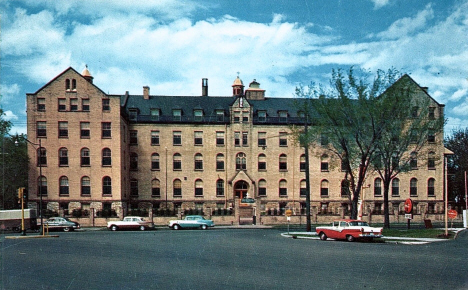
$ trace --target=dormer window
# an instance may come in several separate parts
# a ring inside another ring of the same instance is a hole
[[[258,111],[258,121],[261,122],[266,122],[266,115],[267,117],[266,111]]]
[[[129,119],[133,121],[136,121],[137,119],[138,113],[137,109],[130,109],[129,112]]]
[[[279,111],[279,121],[283,123],[286,123],[288,119],[288,112],[286,111]]]
[[[154,121],[159,121],[160,119],[160,110],[158,109],[152,109],[150,110],[151,120]]]
[[[199,109],[195,110],[194,111],[194,120],[198,122],[201,122],[203,119],[203,110]]]
[[[217,122],[224,122],[224,111],[222,110],[217,110],[216,113],[216,118]]]
[[[180,109],[174,109],[172,113],[173,113],[173,121],[181,121],[181,113],[182,113]]]

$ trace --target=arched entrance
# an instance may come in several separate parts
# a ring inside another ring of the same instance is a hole
[[[241,180],[237,182],[236,182],[234,187],[235,197],[242,199],[247,197],[249,186],[247,182],[242,180]],[[253,196],[248,196],[251,197]]]
[[[239,180],[234,185],[234,195],[238,201],[236,204],[236,213],[240,225],[251,224],[255,224],[255,219],[254,214],[255,216],[254,204],[245,201],[245,200],[254,198],[253,189],[249,194],[249,187],[250,189],[249,183],[243,180]]]

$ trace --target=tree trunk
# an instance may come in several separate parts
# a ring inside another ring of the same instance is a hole
[[[383,191],[384,199],[383,205],[384,209],[384,228],[390,228],[390,224],[389,207],[389,194],[390,182],[391,182],[390,178],[386,178],[383,180],[384,186],[384,193]]]

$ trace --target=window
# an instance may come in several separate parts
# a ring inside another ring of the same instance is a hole
[[[267,194],[266,181],[264,179],[260,179],[262,180],[259,180],[258,185],[258,195],[261,196],[267,196]]]
[[[179,179],[175,179],[173,182],[173,196],[176,197],[181,197],[182,195],[181,180]]]
[[[72,79],[72,90],[75,91],[76,91],[76,79]]]
[[[174,146],[178,146],[182,145],[181,136],[181,131],[173,131],[173,144]]]
[[[280,132],[279,135],[279,146],[284,147],[284,146],[288,146],[287,139],[287,133],[285,132]]]
[[[160,110],[158,109],[150,109],[151,120],[154,121],[159,121],[160,119]]]
[[[83,196],[87,196],[91,195],[91,193],[90,178],[87,176],[83,176],[81,179],[81,195]]]
[[[216,195],[219,196],[224,196],[224,180],[222,179],[218,179],[216,182]]]
[[[428,153],[428,169],[433,170],[436,168],[435,165],[436,161],[434,160],[436,160],[435,153],[431,151],[431,152]]]
[[[288,112],[286,111],[279,111],[279,121],[282,123],[286,123],[288,120]]]
[[[59,123],[58,121],[58,137],[61,138],[68,138],[68,122],[64,121],[60,121]]]
[[[410,156],[410,168],[414,170],[418,168],[417,154],[416,152],[412,152]]]
[[[66,99],[59,98],[58,101],[58,111],[66,111]]]
[[[261,122],[266,122],[266,119],[267,115],[266,111],[258,111],[258,121]]]
[[[279,196],[282,197],[287,196],[287,181],[283,179],[281,181],[280,179],[279,186]]]
[[[266,132],[258,132],[258,146],[261,147],[265,147],[266,145]]]
[[[196,110],[194,110],[194,121],[199,122],[201,122],[203,119],[203,111],[198,109]]]
[[[222,110],[217,110],[216,113],[216,118],[217,122],[224,122],[224,111]]]
[[[322,180],[321,182],[321,186],[320,191],[321,197],[328,197],[329,193],[329,184],[328,180]]]
[[[160,181],[157,179],[153,179],[152,182],[152,190],[151,195],[154,197],[159,197],[161,196],[160,185]]]
[[[181,121],[181,113],[182,113],[180,109],[175,109],[177,110],[173,110],[172,114],[173,113],[172,117],[173,115],[173,121]]]
[[[104,148],[102,151],[102,166],[111,166],[112,164],[111,154],[111,150],[108,148]]]
[[[40,111],[44,111],[46,110],[45,99],[46,98],[37,98],[37,110]]]
[[[224,155],[222,154],[217,154],[216,159],[216,170],[220,171],[224,171],[225,167],[224,166]]]
[[[391,188],[392,194],[391,192],[392,196],[399,196],[399,194],[400,182],[398,178],[393,178],[395,179],[392,179],[391,187],[393,188]]]
[[[234,132],[234,145],[238,147],[239,145],[240,147],[240,132]]]
[[[134,152],[130,153],[130,170],[135,171],[139,170],[138,169],[138,154]]]
[[[173,156],[173,170],[176,171],[182,170],[182,159],[181,154],[177,153],[176,152]]]
[[[80,153],[81,157],[81,166],[84,167],[90,166],[90,150],[87,148],[82,148]]]
[[[41,196],[47,196],[48,192],[47,180],[46,177],[42,176],[41,175],[38,179],[38,195]]]
[[[249,119],[249,112],[242,112],[242,122],[244,123],[248,123]]]
[[[302,154],[300,157],[300,170],[301,172],[305,172],[306,170],[306,161],[305,154]]]
[[[45,137],[47,136],[46,129],[46,122],[44,121],[38,121],[36,124],[36,133],[37,137]]]
[[[429,178],[427,185],[427,192],[428,196],[435,196],[435,179],[433,178]]]
[[[109,122],[103,122],[102,125],[102,138],[111,138],[112,134],[111,136],[111,123]]]
[[[130,195],[134,197],[138,196],[139,193],[138,188],[138,181],[137,179],[133,179],[131,180],[130,181]]]
[[[287,155],[285,154],[281,154],[279,157],[279,170],[282,171],[287,171]]]
[[[78,111],[78,99],[74,98],[72,99],[70,99],[70,111]]]
[[[435,119],[435,112],[436,108],[434,107],[430,107],[429,110],[428,115],[429,119]]]
[[[197,179],[195,182],[195,196],[203,196],[203,181],[201,179]]]
[[[154,170],[160,170],[160,158],[158,153],[153,153],[151,157],[151,169]]]
[[[246,170],[246,157],[245,153],[238,153],[236,156],[236,170]]]
[[[138,131],[136,130],[130,130],[130,140],[129,138],[130,145],[137,145],[138,143]]]
[[[90,138],[90,123],[88,122],[81,122],[80,125],[80,136],[83,140],[84,139]]]
[[[65,176],[61,176],[59,180],[59,195],[68,195],[69,193],[69,185],[68,178]]]
[[[160,132],[158,131],[151,131],[151,145],[156,146],[154,145],[159,145],[160,143]]]
[[[306,182],[306,180],[301,180],[300,183],[300,197],[306,197],[307,193]]]
[[[89,111],[90,107],[89,106],[89,99],[82,99],[82,111]]]
[[[242,146],[248,146],[248,132],[242,132]]]
[[[435,134],[435,130],[433,129],[429,129],[428,132],[427,141],[430,143],[434,143],[436,141]]]
[[[328,158],[329,159],[328,155],[324,154],[321,157],[321,171],[324,172],[328,172],[329,170],[329,162]]]
[[[236,111],[238,112],[234,112],[234,123],[240,123],[240,112]]]
[[[102,99],[102,110],[105,111],[110,111],[110,99]]]
[[[203,145],[203,132],[201,131],[195,131],[194,134],[194,144],[197,145]]]
[[[133,121],[137,121],[138,115],[138,110],[136,109],[129,109],[129,120]]]
[[[59,151],[59,166],[68,166],[68,152],[67,148],[60,148]]]
[[[323,146],[327,146],[329,143],[328,135],[326,134],[321,134],[320,137],[320,145]]]
[[[376,178],[374,181],[374,196],[381,196],[382,194],[382,180],[380,178]]]
[[[194,162],[194,170],[199,171],[203,170],[203,158],[202,154],[198,153],[195,155]]]
[[[47,152],[45,148],[43,147],[41,147],[37,149],[37,166],[47,166]]]
[[[264,154],[259,154],[258,159],[258,171],[266,171],[267,167],[266,169],[266,155]]]
[[[350,196],[350,181],[346,179],[343,179],[341,183],[341,196],[344,197]]]
[[[225,132],[216,132],[216,145],[219,146],[224,146],[225,142],[224,141],[225,139],[224,134],[225,136]]]
[[[413,106],[411,110],[411,117],[413,118],[417,118],[419,114],[419,107],[415,106]]]
[[[105,195],[112,195],[112,187],[111,178],[109,176],[105,176],[103,179],[102,184],[102,194]]]
[[[410,196],[417,196],[418,194],[418,180],[416,178],[412,178],[410,181]]]
[[[69,91],[71,87],[71,84],[70,79],[66,79],[65,82],[65,87],[67,91]]]

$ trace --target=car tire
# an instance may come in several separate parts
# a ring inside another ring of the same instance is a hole
[[[115,225],[112,225],[110,229],[113,231],[117,231],[118,229],[119,228]]]
[[[206,230],[208,228],[207,225],[201,225],[201,227],[199,227],[203,230]]]
[[[63,230],[64,232],[68,232],[72,230],[68,227],[64,227]]]
[[[327,236],[325,233],[321,232],[319,236],[322,241],[326,241],[328,237]]]
[[[352,242],[356,240],[355,239],[352,235],[348,235],[347,234],[346,239],[348,242]]]
[[[145,231],[146,230],[145,226],[140,226],[139,229],[141,231]]]
[[[173,227],[174,230],[179,230],[180,228],[181,227],[177,224],[173,225]]]

